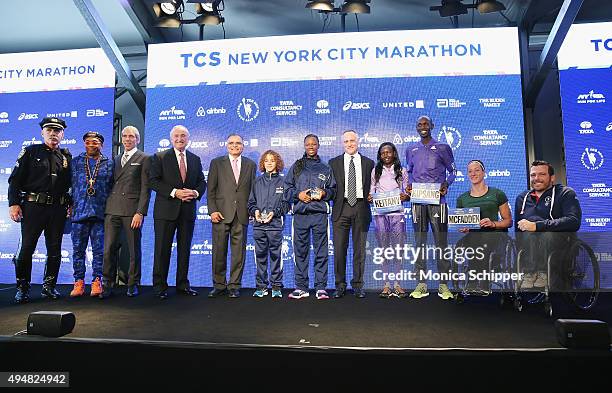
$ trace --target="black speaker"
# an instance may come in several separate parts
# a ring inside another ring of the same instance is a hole
[[[575,349],[603,349],[610,350],[610,334],[607,322],[596,320],[568,319],[558,319],[554,322],[558,341],[563,347]]]
[[[40,311],[29,314],[27,324],[27,335],[38,335],[48,337],[60,337],[65,335],[71,333],[75,325],[76,319],[74,313],[63,311]]]

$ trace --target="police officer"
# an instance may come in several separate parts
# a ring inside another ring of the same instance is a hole
[[[41,234],[44,230],[47,253],[47,258],[41,296],[45,298],[57,299],[61,295],[55,288],[61,261],[61,245],[64,225],[69,204],[68,192],[70,185],[70,163],[72,157],[68,149],[59,149],[60,142],[63,138],[66,124],[61,118],[45,117],[40,123],[44,144],[31,145],[22,150],[8,181],[9,213],[11,219],[16,222],[21,222],[21,248],[15,261],[16,269],[17,291],[15,298],[15,303],[25,303],[29,301],[29,295],[32,265],[32,256]]]

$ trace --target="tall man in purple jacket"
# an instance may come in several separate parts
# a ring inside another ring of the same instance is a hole
[[[447,246],[447,232],[448,228],[447,215],[447,209],[444,196],[447,192],[449,187],[455,179],[456,171],[453,154],[449,145],[439,142],[432,138],[431,133],[434,127],[432,120],[427,116],[420,116],[417,120],[416,129],[421,138],[420,142],[410,145],[406,151],[406,166],[409,178],[409,191],[414,183],[440,183],[440,197],[439,204],[428,204],[412,203],[412,209],[413,225],[417,247],[423,247],[427,240],[428,228],[431,224],[432,231],[437,249],[436,254],[438,272],[447,273],[450,269],[450,262],[444,256],[444,250]],[[415,262],[418,273],[419,283],[409,297],[419,299],[428,296],[427,284],[423,274],[426,269],[426,260],[420,251]],[[452,299],[453,295],[449,290],[445,280],[440,280],[438,291],[438,296],[445,300]]]

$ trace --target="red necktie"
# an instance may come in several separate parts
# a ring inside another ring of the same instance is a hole
[[[184,183],[186,179],[186,166],[184,157],[184,153],[180,152],[182,153],[179,153],[180,160],[179,167],[180,174],[183,182]]]

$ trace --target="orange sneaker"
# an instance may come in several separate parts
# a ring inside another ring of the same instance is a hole
[[[70,297],[75,297],[82,296],[84,293],[84,281],[82,280],[78,280],[74,282],[74,287],[70,294]]]
[[[97,297],[101,294],[103,290],[101,281],[99,277],[96,277],[94,281],[92,282],[90,296],[93,297]]]

